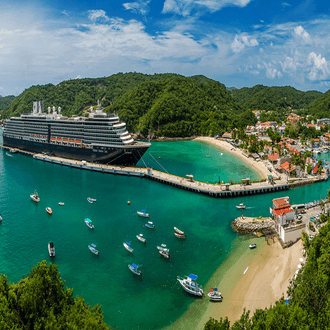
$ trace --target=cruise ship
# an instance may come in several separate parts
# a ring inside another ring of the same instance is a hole
[[[8,120],[6,120],[3,133],[3,145],[6,146],[36,153],[45,153],[51,156],[57,156],[65,158],[114,165],[120,165],[127,166],[136,165],[146,151],[150,147],[150,143],[135,141],[128,132],[125,123],[120,122],[119,117],[114,114],[106,114],[102,109],[99,102],[95,110],[92,106],[87,116],[75,116],[69,117],[61,115],[61,107],[57,109],[48,107],[48,113],[44,113],[44,105],[43,101],[33,101],[33,112],[29,114],[23,114],[19,117],[13,117]]]

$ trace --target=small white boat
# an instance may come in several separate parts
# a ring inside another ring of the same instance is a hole
[[[146,243],[146,240],[143,236],[143,234],[138,234],[140,235],[136,235],[137,239],[144,243]]]
[[[92,199],[88,197],[87,200],[89,203],[93,203],[93,200]]]
[[[162,251],[166,249],[166,244],[161,244],[161,246],[157,246],[157,249],[160,251]]]
[[[179,234],[175,232],[174,235],[178,238],[185,239],[186,237],[186,235]]]
[[[134,249],[130,247],[131,243],[129,242],[124,242],[123,245],[127,251],[131,252],[132,254],[134,250],[132,250]]]
[[[128,265],[128,268],[135,274],[139,276],[141,275],[141,271],[139,270],[138,269],[139,266],[133,263],[132,265]]]
[[[90,229],[94,229],[94,225],[92,223],[91,219],[87,218],[84,219],[86,220],[84,220],[86,224]]]
[[[162,256],[167,259],[169,259],[170,258],[169,249],[163,249],[165,250],[160,250],[159,252],[161,255]]]
[[[94,199],[89,197],[87,198],[93,202],[96,202],[97,200],[98,199]]]
[[[2,222],[2,218],[0,214],[0,222]]]
[[[30,198],[35,202],[39,202],[40,200],[40,199],[36,190],[35,190],[34,194],[30,195]]]
[[[222,298],[221,292],[219,292],[217,288],[211,288],[209,294],[208,292],[208,297],[209,297],[211,301],[222,301],[223,297]]]
[[[94,254],[97,255],[99,255],[99,252],[96,248],[96,244],[91,244],[89,245],[88,246],[89,250]]]
[[[148,228],[152,229],[156,228],[155,227],[153,223],[154,222],[148,221],[148,223],[144,225]]]
[[[64,205],[64,202],[59,202],[58,204],[62,206]]]
[[[151,216],[145,211],[147,210],[142,209],[141,211],[137,211],[137,214],[142,217],[148,218]]]
[[[249,247],[251,249],[253,249],[257,247],[257,245],[255,244],[250,244]]]
[[[242,203],[238,205],[235,207],[238,209],[244,209],[247,207]]]
[[[55,249],[54,244],[53,242],[49,242],[48,245],[49,256],[51,257],[55,257]]]
[[[203,296],[203,291],[198,285],[196,281],[198,277],[197,275],[191,274],[188,276],[186,276],[186,278],[177,277],[177,279],[181,285],[184,290],[189,293],[196,296],[201,297]]]
[[[47,213],[51,215],[53,213],[51,208],[49,207],[47,207],[46,210]]]
[[[180,230],[176,227],[174,227],[175,232],[176,232],[181,235],[184,235],[184,232]]]
[[[6,155],[12,157],[14,157],[8,152],[6,152]]]

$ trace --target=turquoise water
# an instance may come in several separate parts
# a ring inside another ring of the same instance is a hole
[[[0,212],[4,220],[0,225],[0,271],[8,276],[9,282],[16,282],[29,273],[31,267],[43,260],[50,261],[46,244],[51,240],[55,242],[56,256],[53,262],[57,264],[62,277],[68,287],[74,288],[74,294],[83,296],[90,305],[101,304],[107,324],[120,329],[159,329],[172,323],[184,313],[195,298],[188,296],[176,283],[176,277],[194,273],[199,275],[199,284],[205,284],[225,258],[235,249],[244,247],[246,237],[238,235],[231,230],[230,222],[241,213],[234,206],[243,201],[247,206],[244,215],[268,215],[272,198],[289,195],[293,203],[302,203],[325,196],[330,186],[327,182],[295,189],[287,192],[233,199],[215,199],[180,190],[145,179],[96,173],[48,164],[17,154],[10,158],[4,150],[0,154]],[[173,143],[153,143],[149,152],[170,172],[176,174],[198,173],[200,180],[208,181],[215,169],[228,172],[221,172],[221,178],[226,175],[240,178],[240,173],[229,173],[229,168],[236,168],[242,171],[242,163],[238,164],[227,155],[228,162],[218,163],[218,149],[201,142],[186,141]],[[144,227],[146,220],[137,216],[136,211],[146,208],[155,226],[154,230]],[[166,260],[159,255],[155,246],[166,243],[170,250],[171,260]],[[141,265],[142,277],[137,277],[130,272],[127,265],[134,262]],[[173,234],[174,225],[187,233],[187,240],[178,240]],[[197,151],[199,155],[209,155],[212,171],[202,157],[192,158],[191,150]],[[101,255],[95,257],[86,247],[91,243],[96,243]],[[41,200],[38,204],[31,201],[29,196],[37,188]],[[86,217],[92,219],[96,229],[91,230],[83,223]],[[126,241],[130,241],[134,250],[133,254],[126,251],[122,244]],[[147,240],[145,245],[137,240],[135,236],[142,232]],[[48,206],[52,207],[53,215],[48,215],[44,209]],[[97,202],[89,204],[86,197],[96,198]],[[245,170],[243,177],[254,175],[250,170]],[[64,202],[65,206],[59,206],[57,202]]]

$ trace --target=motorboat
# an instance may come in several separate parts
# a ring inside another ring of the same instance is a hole
[[[208,294],[208,298],[209,297],[211,301],[222,301],[223,297],[222,298],[221,292],[219,292],[217,288],[210,288],[210,290]]]
[[[97,200],[98,199],[94,199],[89,197],[87,198],[93,202],[96,202]]]
[[[141,272],[138,268],[139,266],[133,263],[132,265],[128,265],[128,268],[136,275],[140,276],[141,274]]]
[[[137,239],[144,243],[146,243],[146,240],[143,236],[143,234],[138,234],[140,235],[136,235]]]
[[[168,259],[170,258],[169,249],[162,249],[164,250],[160,250],[159,252],[161,255],[162,256],[167,259]]]
[[[137,214],[142,217],[148,218],[151,216],[145,211],[147,210],[142,209],[141,211],[137,211]]]
[[[6,155],[12,157],[14,157],[8,152],[6,152]]]
[[[55,249],[54,244],[53,242],[49,242],[48,245],[49,256],[51,257],[55,257]]]
[[[39,202],[40,200],[40,199],[36,190],[35,190],[34,194],[30,195],[30,198],[35,202]]]
[[[58,204],[61,206],[65,205],[64,204],[64,202],[59,202]]]
[[[99,252],[96,248],[96,244],[95,244],[91,243],[93,244],[88,245],[89,250],[94,254],[97,255],[99,255]]]
[[[132,254],[134,250],[133,251],[133,247],[132,249],[130,245],[132,244],[129,242],[124,242],[123,245],[127,251],[131,252]]]
[[[18,153],[18,150],[16,149],[11,149],[10,152],[11,153],[13,154]]]
[[[174,235],[178,238],[185,239],[186,237],[186,235],[179,234],[175,232]]]
[[[176,227],[174,227],[174,231],[181,235],[184,235],[184,232],[180,230]]]
[[[153,223],[154,222],[148,221],[148,223],[144,225],[148,228],[152,229],[156,228],[155,227]]]
[[[2,222],[2,218],[0,214],[0,222]]]
[[[92,220],[88,218],[84,218],[86,219],[84,220],[86,224],[90,229],[94,229],[94,225],[92,224]]]
[[[189,293],[196,296],[201,297],[203,296],[203,291],[198,285],[196,281],[197,281],[198,276],[193,274],[191,274],[188,276],[185,277],[187,278],[177,277],[177,279],[181,285],[184,290]]]
[[[162,250],[166,249],[166,244],[161,244],[161,246],[157,246],[157,249],[160,251],[164,251]]]
[[[257,247],[257,245],[255,244],[250,244],[249,247],[251,249],[253,249]]]
[[[53,213],[51,208],[49,207],[47,207],[46,210],[47,213],[51,215]]]
[[[93,200],[92,199],[88,197],[87,200],[89,203],[93,203]]]
[[[238,209],[244,209],[247,207],[242,203],[238,205],[235,207]]]

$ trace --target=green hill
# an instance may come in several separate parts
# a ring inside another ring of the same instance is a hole
[[[317,118],[322,118],[326,117],[329,118],[330,114],[330,90],[329,90],[313,102],[308,105],[307,109],[307,113],[316,117]]]
[[[15,98],[15,96],[11,95],[7,96],[4,97],[0,96],[0,111],[3,110],[9,106]]]
[[[261,85],[257,85],[251,88],[243,88],[230,91],[235,100],[243,107],[253,110],[266,110],[266,111],[286,108],[290,107],[296,109],[306,108],[309,104],[323,95],[323,93],[316,91],[308,91],[306,92],[300,91],[290,86],[276,87],[268,87]]]

